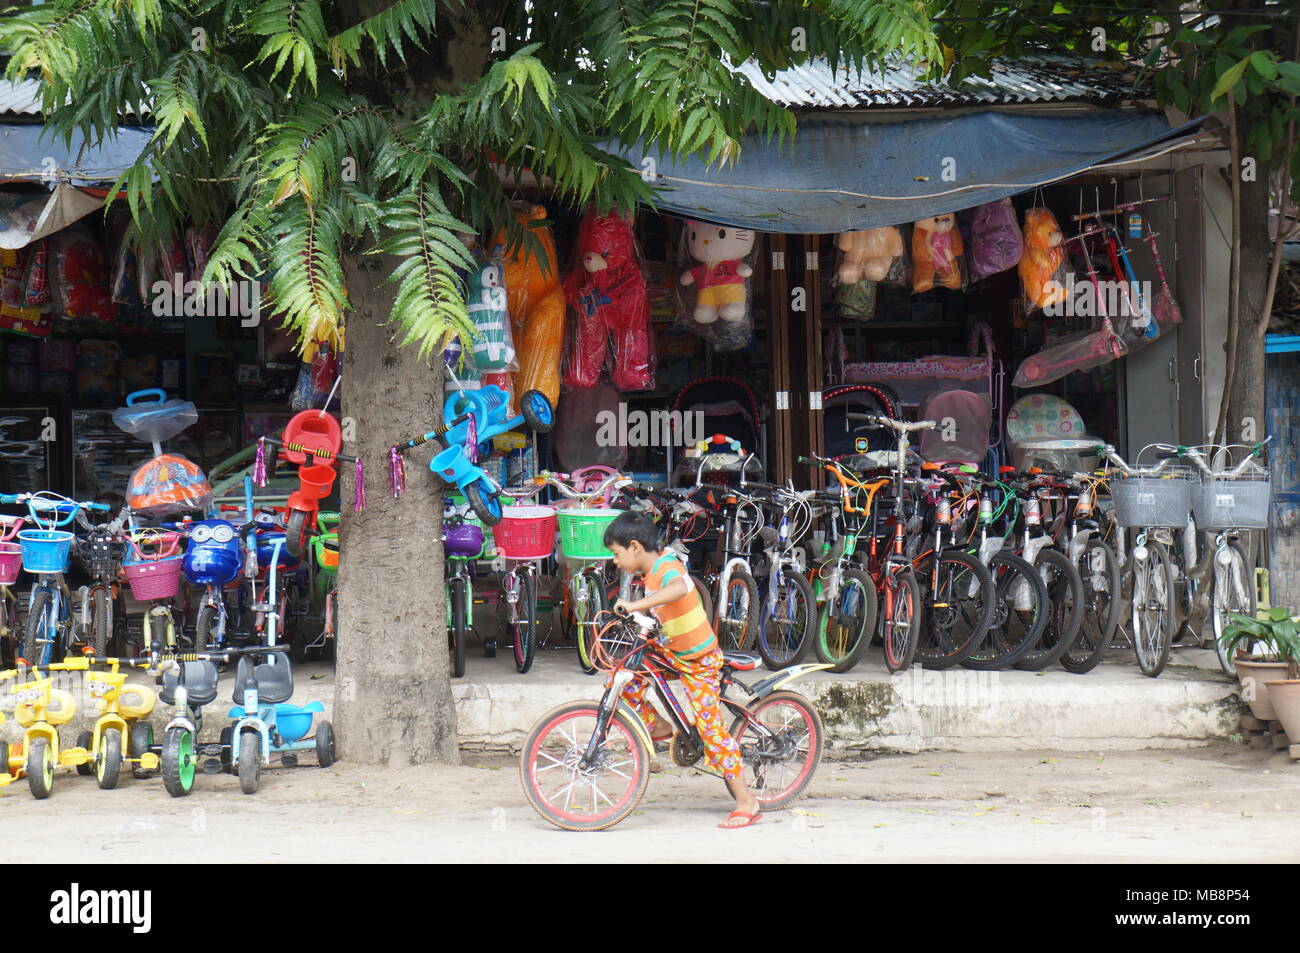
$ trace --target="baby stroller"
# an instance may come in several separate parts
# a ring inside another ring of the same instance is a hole
[[[895,449],[891,432],[882,428],[868,428],[866,417],[881,415],[899,419],[899,404],[895,395],[887,388],[870,384],[843,384],[827,388],[823,393],[824,456],[836,459],[846,458],[858,454],[855,441],[864,437],[868,440],[867,453],[888,454]],[[873,462],[879,465],[889,465],[887,460],[881,458]]]
[[[985,396],[964,390],[946,390],[931,395],[924,400],[920,408],[920,419],[935,421],[939,426],[920,432],[919,453],[924,460],[936,463],[964,463],[978,466],[985,461],[990,444],[990,431],[992,423],[992,406]]]
[[[726,377],[710,377],[694,381],[681,388],[671,410],[681,414],[683,432],[694,437],[691,443],[723,433],[760,460],[765,459],[765,435],[757,402],[751,389],[742,380]],[[674,468],[670,485],[681,486],[694,484],[699,461],[686,459],[684,447],[673,448]],[[761,464],[747,460],[746,480],[764,480]],[[702,427],[689,423],[691,414],[700,414]]]

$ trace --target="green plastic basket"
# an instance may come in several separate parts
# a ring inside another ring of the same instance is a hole
[[[603,543],[603,537],[606,527],[624,511],[614,509],[565,508],[558,511],[558,528],[561,552],[566,558],[588,560],[611,558],[613,554]]]

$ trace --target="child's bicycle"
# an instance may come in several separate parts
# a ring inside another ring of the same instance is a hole
[[[125,651],[127,641],[126,606],[120,579],[126,529],[130,516],[129,510],[125,506],[112,521],[93,524],[81,509],[75,519],[85,534],[77,540],[76,555],[90,579],[90,584],[78,588],[74,598],[75,609],[74,632],[77,640],[101,657],[110,654],[110,645],[116,644],[114,651]]]
[[[127,536],[128,552],[122,566],[134,599],[148,604],[143,623],[144,643],[149,653],[172,652],[180,650],[185,626],[177,624],[177,615],[173,602],[179,590],[184,555],[180,548],[183,535],[173,531],[156,528],[135,529]]]
[[[685,767],[698,766],[706,750],[689,712],[667,684],[677,674],[671,655],[653,635],[658,624],[650,616],[609,614],[595,647],[598,666],[609,673],[600,701],[572,701],[548,711],[531,729],[521,753],[521,779],[528,802],[548,822],[562,829],[580,831],[603,830],[616,824],[634,812],[647,787],[654,744],[639,716],[619,697],[624,687],[636,676],[648,678],[676,730],[670,749],[675,762]],[[719,686],[721,703],[736,716],[730,730],[743,755],[744,779],[765,812],[782,808],[806,789],[820,761],[825,737],[820,716],[805,696],[781,689],[796,678],[830,666],[818,664],[795,665],[749,686],[735,677],[736,672],[755,670],[761,659],[752,653],[726,653]],[[725,696],[734,684],[751,697],[746,705]]]
[[[66,655],[72,646],[72,599],[63,575],[69,567],[74,534],[60,528],[72,522],[82,508],[108,513],[111,509],[107,504],[76,501],[48,492],[0,496],[0,505],[27,505],[30,522],[37,528],[17,530],[23,569],[38,577],[31,590],[26,625],[18,646],[16,662],[42,666]]]
[[[20,634],[16,595],[12,588],[18,580],[22,564],[20,544],[14,540],[24,523],[23,517],[0,515],[0,667],[12,666],[19,655]]]

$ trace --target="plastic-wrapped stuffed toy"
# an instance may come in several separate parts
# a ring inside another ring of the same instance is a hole
[[[755,246],[756,234],[751,230],[688,220],[683,233],[683,259],[687,253],[699,263],[679,274],[679,288],[694,289],[693,303],[687,295],[682,307],[684,322],[695,332],[711,342],[718,351],[740,350],[749,345],[752,335],[752,320],[748,308],[748,280],[753,274],[752,265],[746,260]]]
[[[578,265],[564,278],[564,290],[569,306],[576,316],[574,338],[563,383],[570,389],[593,388],[599,381],[608,346],[613,346],[612,382],[622,392],[651,389],[654,385],[649,317],[649,300],[630,220],[615,212],[600,216],[589,208],[580,222],[577,247]]]
[[[960,233],[956,226],[956,218],[952,212],[914,222],[912,240],[913,266],[913,291],[919,294],[939,285],[952,289],[961,289],[962,279],[960,259],[964,250]]]
[[[839,281],[845,285],[854,284],[864,279],[875,282],[885,281],[894,264],[903,255],[904,249],[902,237],[897,228],[890,226],[859,231],[839,233],[836,240],[837,248],[843,253],[838,269]]]
[[[466,302],[470,317],[475,326],[475,339],[472,352],[473,366],[480,372],[498,372],[516,369],[517,365],[510,324],[503,267],[497,262],[483,262],[469,272]]]
[[[1063,246],[1063,236],[1055,216],[1048,208],[1030,208],[1025,212],[1024,233],[1025,250],[1019,264],[1019,273],[1022,281],[1027,310],[1031,311],[1061,304],[1065,301],[1064,272],[1066,252]],[[1057,281],[1056,286],[1048,287],[1051,281]]]
[[[521,394],[533,389],[542,391],[554,406],[560,398],[560,364],[563,345],[565,312],[564,293],[559,278],[554,239],[550,228],[532,228],[531,232],[541,241],[546,257],[545,267],[522,245],[503,261],[508,305],[520,367],[514,383],[513,394]],[[519,220],[526,228],[529,222],[545,220],[549,215],[545,206],[533,205],[515,212]],[[504,250],[507,244],[505,233],[501,231],[493,242]]]
[[[971,280],[976,280],[991,276],[1016,266],[1023,255],[1024,247],[1023,239],[1012,202],[1008,197],[998,201],[979,206],[975,211],[971,225],[971,239],[968,265]]]

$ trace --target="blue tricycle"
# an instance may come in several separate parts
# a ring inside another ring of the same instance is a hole
[[[502,506],[499,496],[501,487],[471,459],[466,447],[476,450],[493,437],[516,429],[524,423],[539,434],[549,432],[554,424],[554,410],[548,398],[537,389],[524,392],[519,402],[521,414],[509,417],[509,393],[494,384],[475,389],[460,389],[448,395],[443,412],[444,421],[451,421],[432,431],[395,446],[389,451],[396,467],[397,454],[436,439],[445,448],[433,457],[429,465],[431,471],[446,483],[455,486],[464,497],[478,518],[487,526],[495,526],[502,519]]]

